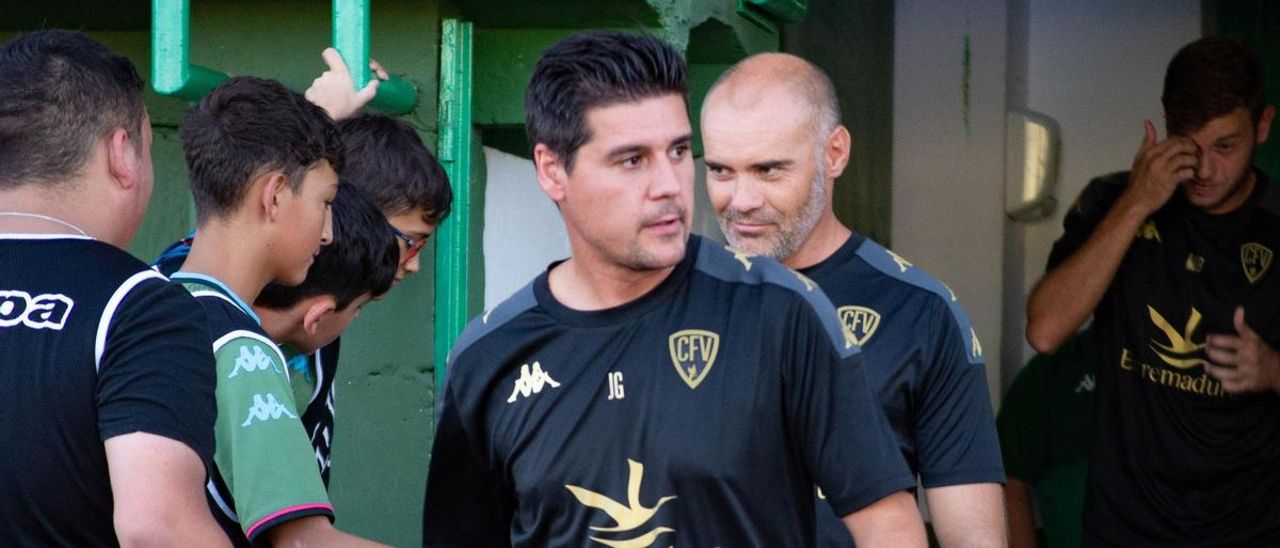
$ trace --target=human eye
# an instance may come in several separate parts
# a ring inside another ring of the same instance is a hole
[[[632,155],[634,156],[629,156],[622,159],[618,162],[623,168],[630,169],[636,168],[640,165],[642,161],[642,157],[639,155]]]
[[[688,144],[681,144],[675,146],[671,149],[670,154],[671,158],[677,160],[683,159],[687,154],[690,148]]]

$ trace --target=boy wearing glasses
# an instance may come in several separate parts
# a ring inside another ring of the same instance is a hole
[[[340,56],[330,48],[322,54],[329,67],[306,93],[306,97],[339,121],[337,125],[344,152],[342,183],[360,190],[387,219],[399,252],[392,285],[420,269],[420,251],[450,211],[452,197],[448,180],[443,168],[411,126],[388,116],[360,112],[359,108],[372,97],[371,93],[354,91],[349,73]],[[291,368],[303,374],[291,376],[295,394],[309,395],[297,401],[306,403],[300,418],[310,438],[323,482],[327,487],[330,475],[329,463],[334,432],[334,396],[332,386],[340,352],[340,339],[335,339],[316,350],[303,352],[289,360]],[[177,270],[189,251],[193,238],[189,237],[170,246],[155,262],[163,274]],[[288,344],[292,341],[267,328],[274,341]],[[374,65],[382,79],[387,75]]]

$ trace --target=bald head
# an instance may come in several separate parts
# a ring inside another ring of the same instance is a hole
[[[820,138],[825,138],[840,122],[841,116],[834,87],[830,79],[823,70],[807,60],[785,53],[764,53],[749,57],[728,69],[714,82],[703,103],[703,112],[719,106],[727,106],[737,110],[748,110],[766,105],[775,100],[806,105],[811,113],[813,126]]]

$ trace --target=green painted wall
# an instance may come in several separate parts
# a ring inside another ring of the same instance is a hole
[[[431,249],[425,249],[422,272],[398,286],[383,300],[365,307],[360,318],[343,339],[341,368],[336,383],[338,407],[331,487],[339,528],[401,547],[420,543],[421,503],[434,416],[433,364],[431,359],[433,307]],[[277,79],[301,91],[325,68],[318,53],[330,42],[330,3],[307,1],[194,1],[192,18],[193,62],[231,74],[246,74]],[[424,0],[374,3],[372,49],[377,60],[419,87],[419,106],[405,120],[418,129],[425,143],[434,150],[436,139],[436,86],[439,33],[438,2]],[[147,216],[129,251],[146,261],[191,228],[194,217],[176,128],[187,105],[182,101],[148,92],[145,100],[152,117],[155,139],[153,150],[156,186]],[[129,1],[123,6],[86,4],[77,19],[61,9],[32,9],[0,18],[0,29],[27,30],[59,25],[87,30],[90,35],[131,58],[145,78],[150,72],[149,2]],[[126,12],[130,17],[98,17],[93,10]],[[93,31],[96,21],[105,21],[110,28],[135,30]],[[13,32],[3,32],[0,39],[9,39]]]
[[[1203,3],[1205,19],[1205,35],[1224,35],[1233,37],[1255,49],[1261,58],[1266,70],[1266,103],[1270,105],[1280,105],[1280,41],[1275,38],[1280,31],[1280,4],[1270,0],[1208,0]],[[1255,163],[1272,177],[1280,176],[1280,133],[1277,126],[1273,124],[1269,140],[1256,152]]]
[[[892,3],[879,0],[815,0],[810,3],[808,15],[803,21],[783,28],[783,50],[806,58],[823,68],[832,78],[838,93],[844,122],[852,134],[851,159],[844,175],[837,180],[833,201],[836,214],[846,224],[886,245],[891,245],[890,226],[893,128],[892,113],[894,7]]]
[[[419,89],[419,107],[405,118],[433,150],[437,141],[437,90],[440,18],[461,17],[476,22],[475,108],[473,203],[482,212],[484,169],[481,144],[522,148],[523,90],[539,52],[553,41],[577,29],[601,27],[650,29],[689,51],[691,63],[691,114],[695,117],[704,90],[721,70],[745,54],[779,48],[778,27],[747,19],[736,13],[737,0],[609,0],[598,3],[552,0],[556,9],[515,0],[405,0],[373,4],[372,50],[378,60]],[[400,547],[420,543],[421,503],[434,418],[432,261],[423,260],[423,272],[399,285],[383,301],[367,306],[343,340],[342,365],[336,384],[338,407],[331,490],[341,529]],[[193,0],[191,62],[233,75],[244,74],[275,78],[300,91],[325,68],[318,54],[330,41],[329,3],[304,0]],[[156,185],[148,215],[129,251],[146,261],[192,227],[193,214],[177,130],[186,102],[147,91],[145,99],[153,120]],[[129,0],[109,4],[76,0],[76,8],[25,4],[23,9],[0,13],[0,40],[11,38],[13,32],[57,26],[80,29],[132,59],[145,78],[150,74],[149,1]],[[470,309],[478,311],[482,300],[482,228],[477,220],[470,235],[473,248]],[[435,254],[433,245],[423,255]]]

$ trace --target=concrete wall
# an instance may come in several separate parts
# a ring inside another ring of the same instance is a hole
[[[1034,353],[1025,342],[1025,298],[1042,273],[1052,244],[1061,234],[1063,212],[1093,176],[1129,168],[1143,135],[1143,119],[1152,120],[1164,135],[1160,96],[1165,67],[1177,49],[1201,35],[1200,3],[1194,0],[1084,0],[1069,2],[1050,0],[1022,0],[1021,20],[1010,24],[1025,26],[1025,41],[1010,48],[1020,48],[1026,64],[1011,70],[1024,75],[1011,91],[1011,106],[1025,107],[1052,117],[1061,128],[1061,156],[1057,198],[1059,205],[1052,217],[1035,223],[1009,223],[1009,234],[1012,244],[1006,269],[1006,315],[1005,322],[1007,379]]]
[[[1006,2],[1002,0],[904,0],[897,3],[894,26],[892,235],[895,251],[948,284],[966,307],[984,350],[993,396],[997,394],[1002,333],[1001,282],[1002,278],[1003,174],[1006,50]]]

